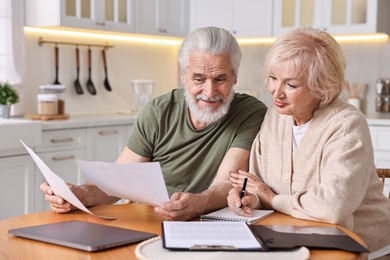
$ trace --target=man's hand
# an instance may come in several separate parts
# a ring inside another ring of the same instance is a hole
[[[154,211],[157,215],[166,220],[189,220],[202,214],[207,198],[200,194],[193,194],[185,192],[175,192],[171,197],[170,201],[163,204],[163,205],[155,207]]]
[[[47,200],[50,204],[51,209],[55,212],[58,213],[65,213],[70,211],[74,209],[74,207],[68,202],[62,198],[54,194],[49,185],[45,182],[40,185],[41,192],[42,191],[45,195],[45,200]]]

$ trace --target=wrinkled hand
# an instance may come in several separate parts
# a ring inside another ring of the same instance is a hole
[[[157,215],[166,220],[189,220],[200,215],[202,211],[205,204],[204,198],[199,194],[193,194],[185,192],[176,192],[171,196],[170,201],[163,204],[154,208],[154,211]]]
[[[242,188],[241,186],[237,186],[235,187],[229,191],[229,194],[227,198],[228,205],[231,210],[237,214],[242,216],[251,217],[253,213],[253,209],[255,208],[257,203],[257,199],[255,195],[248,192],[247,191],[245,195],[241,200],[240,197],[240,193]]]
[[[49,202],[52,210],[57,213],[65,213],[75,209],[71,204],[62,198],[54,194],[49,185],[45,182],[40,185],[40,189],[45,195],[45,200]]]
[[[232,184],[234,187],[238,187],[241,188],[243,184],[245,178],[248,178],[246,189],[249,192],[257,194],[259,197],[262,208],[268,209],[272,209],[272,200],[276,195],[273,190],[266,185],[259,177],[253,174],[249,173],[245,171],[239,170],[238,173],[231,173],[230,176],[229,180]]]

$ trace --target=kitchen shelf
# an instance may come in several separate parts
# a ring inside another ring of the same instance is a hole
[[[62,41],[58,41],[44,40],[43,37],[39,37],[38,42],[40,46],[43,44],[54,44],[71,45],[80,46],[97,47],[110,48],[114,47],[114,46],[107,43],[106,44],[88,43],[67,42]]]

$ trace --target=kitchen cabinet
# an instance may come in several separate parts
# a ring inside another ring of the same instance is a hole
[[[130,132],[131,125],[126,125],[124,126],[110,126],[91,128],[87,128],[87,160],[96,161],[114,162],[127,144],[127,140]]]
[[[0,220],[6,218],[12,217],[25,214],[32,213],[35,208],[34,196],[38,188],[34,181],[34,163],[29,155],[18,155],[16,156],[0,158]]]
[[[222,27],[228,30],[236,36],[270,36],[272,33],[272,0],[215,0],[211,1],[207,0],[191,0],[190,14],[191,20],[190,25],[191,31],[199,27],[212,26]]]
[[[131,33],[134,32],[134,0],[54,0],[28,0],[26,3],[26,26],[53,26],[70,27],[86,29],[125,32]]]
[[[163,35],[170,36],[178,36],[182,37],[186,36],[188,32],[189,22],[188,16],[189,10],[189,5],[188,1],[178,0],[136,0],[135,9],[136,9],[135,26],[135,32],[141,34]]]
[[[42,144],[36,148],[36,153],[49,168],[66,182],[77,184],[81,184],[85,182],[85,179],[75,161],[77,159],[86,159],[86,129],[67,129],[63,130],[43,131],[42,136]],[[35,200],[36,200],[35,211],[42,211],[50,209],[49,204],[45,201],[43,193],[37,189]],[[38,186],[45,180],[38,167],[36,167],[35,182]]]
[[[370,125],[369,127],[373,145],[374,152],[375,162],[377,168],[390,168],[390,125]]]
[[[386,33],[390,33],[390,17],[387,12],[390,8],[390,1],[386,0],[274,0],[273,21],[273,31],[274,35],[279,35],[288,31],[294,27],[303,26],[312,26],[326,31],[332,34],[371,33],[375,33],[379,32]]]

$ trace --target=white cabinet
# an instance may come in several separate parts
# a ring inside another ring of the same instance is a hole
[[[390,125],[370,125],[370,132],[372,140],[374,150],[375,162],[377,168],[390,168]]]
[[[311,26],[325,30],[330,33],[335,34],[366,33],[375,33],[377,32],[390,33],[390,16],[387,14],[390,9],[390,1],[386,0],[274,0],[273,21],[273,31],[274,35],[279,35],[288,31],[294,27],[303,26]]]
[[[86,159],[86,129],[70,129],[68,130],[62,130],[44,131],[42,135],[42,144],[37,149],[37,154],[48,167],[65,181],[74,184],[81,184],[85,182],[85,179],[75,161],[77,159]],[[38,190],[35,197],[36,203],[35,211],[40,211],[49,210],[49,203],[44,198],[44,194]],[[36,167],[35,181],[38,185],[46,180],[43,176],[38,167]]]
[[[189,21],[188,17],[189,9],[189,4],[187,0],[136,0],[135,9],[136,7],[135,29],[135,33],[172,36],[179,36],[183,37],[187,35]]]
[[[0,220],[6,218],[31,213],[33,212],[35,207],[34,202],[34,196],[37,191],[38,187],[34,180],[34,163],[29,155],[21,155],[17,156],[0,158]]]
[[[26,3],[26,26],[53,26],[72,27],[86,29],[101,30],[125,32],[134,32],[134,0],[28,0]]]
[[[87,159],[92,161],[96,161],[115,162],[115,161],[126,145],[130,130],[131,125],[126,126],[110,126],[91,128],[87,128]]]
[[[272,33],[272,0],[195,0],[191,0],[190,14],[191,18],[190,27],[191,31],[199,27],[212,26],[222,27],[230,31],[236,36],[270,36]]]

